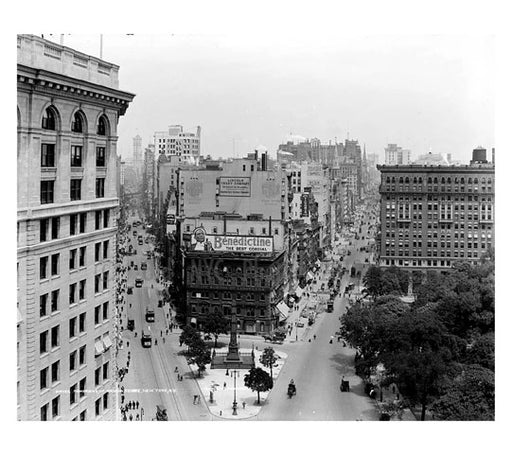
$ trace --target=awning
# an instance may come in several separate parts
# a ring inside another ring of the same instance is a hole
[[[105,350],[105,351],[109,349],[112,345],[112,342],[109,335],[105,335],[103,339],[103,343]]]
[[[95,342],[95,355],[99,356],[100,355],[104,352],[104,348],[103,344],[100,340]]]
[[[17,309],[17,324],[20,324],[23,320],[22,315],[19,309]]]
[[[276,306],[276,307],[279,312],[279,317],[280,321],[283,320],[287,319],[289,312],[289,308],[285,303],[281,301]]]
[[[197,319],[194,317],[193,316],[190,320],[190,323],[193,324],[197,324]]]

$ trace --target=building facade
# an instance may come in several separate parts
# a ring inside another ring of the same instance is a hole
[[[239,330],[246,333],[269,333],[279,325],[279,306],[283,301],[287,278],[288,214],[288,198],[286,173],[276,170],[268,171],[265,166],[266,160],[262,157],[261,161],[255,157],[234,160],[214,169],[179,170],[178,219],[182,261],[182,279],[186,321],[201,328],[208,315],[219,312],[227,316],[234,307],[240,324]]]
[[[185,132],[181,125],[173,125],[168,127],[168,131],[154,133],[154,140],[155,154],[164,154],[167,156],[171,156],[175,155],[181,157],[182,160],[190,164],[197,164],[199,160],[201,148],[200,149],[201,135],[201,127],[197,125],[196,133]]]
[[[475,149],[470,166],[437,166],[419,165],[397,166],[378,166],[381,173],[381,183],[380,188],[381,204],[380,265],[384,267],[394,265],[411,269],[445,269],[450,267],[457,261],[469,261],[475,263],[494,243],[494,223],[495,171],[494,164],[485,160],[485,150]]]
[[[407,149],[403,149],[396,144],[389,144],[385,149],[385,165],[406,165],[411,163],[411,151]]]
[[[118,66],[32,35],[19,35],[17,75],[18,154],[17,209],[18,243],[17,253],[18,287],[17,299],[18,307],[17,341],[18,357],[18,420],[109,420],[115,417],[113,336],[115,296],[114,282],[116,218],[118,207],[117,182],[117,122],[135,96],[118,89]]]

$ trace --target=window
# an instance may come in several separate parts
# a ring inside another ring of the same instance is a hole
[[[101,312],[101,305],[99,305],[95,307],[94,316],[94,321],[95,325],[100,324],[101,320],[100,318]]]
[[[41,167],[55,167],[55,144],[41,144]]]
[[[41,318],[47,316],[48,314],[48,294],[42,294],[44,295],[40,295],[40,316]]]
[[[108,288],[108,283],[109,273],[108,271],[103,273],[103,290],[109,289]]]
[[[48,331],[45,331],[40,333],[40,354],[43,354],[48,352]]]
[[[101,226],[102,212],[103,211],[99,210],[95,212],[95,229],[97,230],[101,229]]]
[[[109,394],[107,391],[103,396],[103,408],[104,410],[108,409],[109,405]]]
[[[53,217],[51,220],[51,236],[52,240],[57,239],[59,238],[60,222],[60,217]]]
[[[77,401],[77,384],[74,384],[74,385],[70,387],[70,405],[74,405]]]
[[[96,166],[99,167],[105,167],[105,147],[97,147],[96,150]]]
[[[103,305],[103,320],[108,320],[109,318],[109,304],[108,302],[104,302]]]
[[[98,416],[101,414],[101,398],[100,398],[95,401],[95,415]]]
[[[45,181],[41,181],[40,197],[41,203],[42,204],[46,204],[53,203],[54,201],[54,183],[56,183],[52,180]]]
[[[86,249],[85,245],[84,247],[80,247],[79,252],[79,267],[84,267],[85,265]]]
[[[79,348],[79,364],[80,366],[85,365],[86,361],[86,347],[85,345]]]
[[[80,421],[85,421],[86,419],[86,410],[85,410],[81,412],[79,418]]]
[[[85,300],[85,294],[86,284],[86,280],[84,279],[79,282],[79,301]]]
[[[58,275],[59,273],[59,260],[60,254],[55,254],[51,256],[51,275],[54,276]]]
[[[110,211],[109,209],[105,209],[103,212],[103,227],[106,228],[109,226],[109,217]]]
[[[71,130],[72,132],[81,133],[83,132],[83,121],[82,117],[78,111],[74,115],[73,120],[71,124]]]
[[[41,219],[40,222],[40,242],[44,242],[47,241],[48,234],[49,220],[50,219]]]
[[[74,317],[69,320],[69,338],[71,339],[77,336],[77,317]]]
[[[55,361],[51,366],[51,379],[52,385],[60,380],[60,361]]]
[[[69,269],[70,271],[76,269],[77,263],[77,249],[71,249],[69,253]]]
[[[80,233],[85,233],[86,229],[87,213],[80,213]]]
[[[48,256],[46,256],[40,258],[40,279],[46,279],[48,276]]]
[[[101,259],[101,242],[99,242],[95,244],[95,262],[99,262]]]
[[[58,325],[51,329],[51,349],[59,347],[60,343],[60,326]]]
[[[82,146],[78,146],[75,145],[71,146],[71,167],[82,167]]]
[[[101,367],[99,367],[95,369],[95,376],[94,374],[95,380],[95,386],[99,386],[101,381],[101,374],[102,370]]]
[[[76,235],[77,231],[78,216],[77,214],[73,214],[71,215],[70,216],[70,236]]]
[[[96,198],[102,198],[104,197],[105,189],[105,178],[97,178],[96,181]]]
[[[81,200],[81,179],[71,179],[70,184],[70,195],[71,201]]]
[[[79,333],[81,334],[85,332],[86,318],[86,313],[84,312],[79,315]]]
[[[101,274],[97,274],[96,276],[95,274],[95,285],[94,287],[95,293],[99,293],[100,292]]]
[[[42,119],[42,128],[48,130],[55,130],[56,128],[56,120],[55,115],[52,109],[51,108],[47,108],[44,113]]]
[[[108,240],[103,242],[103,259],[107,259],[109,255],[108,256],[109,246],[109,242]]]
[[[75,351],[71,353],[69,357],[69,366],[70,372],[75,371],[77,367],[77,351]]]
[[[48,378],[49,368],[47,367],[41,370],[40,371],[40,390],[43,390],[48,388]]]
[[[75,304],[76,302],[77,304],[76,296],[76,292],[77,284],[75,283],[69,285],[69,304],[70,306]]]
[[[86,378],[82,378],[79,382],[79,397],[80,399],[84,397],[85,396],[86,384]]]
[[[49,405],[48,403],[41,407],[40,413],[40,417],[41,421],[47,421],[48,419],[48,415]]]
[[[106,121],[104,117],[102,115],[99,119],[97,127],[97,134],[100,135],[105,136],[107,128],[106,127]]]
[[[103,381],[104,381],[108,380],[109,376],[109,362],[105,362],[107,363],[103,364],[102,371],[103,369]]]
[[[56,289],[58,290],[53,290],[51,293],[51,312],[54,313],[58,311],[59,309],[59,302],[60,290]]]

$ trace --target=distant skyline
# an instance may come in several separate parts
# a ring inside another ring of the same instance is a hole
[[[367,153],[378,153],[382,161],[386,145],[393,142],[411,151],[413,158],[425,153],[451,153],[453,159],[469,163],[472,148],[480,145],[490,150],[494,145],[494,41],[493,37],[461,36],[342,36],[326,41],[296,38],[254,37],[230,35],[139,35],[103,35],[103,59],[120,66],[119,88],[137,95],[119,124],[119,151],[125,159],[132,155],[132,139],[139,133],[144,148],[153,141],[153,132],[166,130],[169,125],[180,124],[187,131],[195,131],[197,125],[201,125],[201,149],[203,155],[222,156],[244,156],[260,144],[266,146],[274,157],[279,144],[291,133],[308,138],[316,137],[325,142],[336,139],[342,143],[348,135],[366,146]],[[72,35],[64,35],[64,45],[99,57],[100,35]],[[44,36],[58,43],[61,35]]]

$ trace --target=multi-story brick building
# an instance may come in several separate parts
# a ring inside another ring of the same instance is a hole
[[[18,233],[17,267],[18,271],[18,420],[93,420],[114,418],[114,360],[111,347],[113,342],[115,240],[118,203],[116,169],[117,122],[135,96],[118,89],[118,66],[32,35],[18,35],[17,93],[18,139],[17,221]]]
[[[485,149],[478,148],[473,151],[473,159],[470,165],[431,166],[425,165],[391,166],[382,165],[377,167],[381,172],[381,183],[380,187],[381,205],[380,265],[384,267],[394,265],[411,269],[448,268],[455,262],[461,260],[476,262],[487,249],[494,244],[494,223],[495,171],[494,162],[487,162]]]
[[[178,216],[181,240],[183,300],[187,322],[201,327],[208,315],[217,312],[228,316],[232,308],[236,308],[240,331],[247,333],[269,333],[279,324],[279,306],[283,301],[287,276],[288,216],[287,174],[279,170],[266,170],[266,155],[260,162],[256,158],[236,159],[215,169],[179,170],[179,191]]]
[[[164,154],[168,156],[172,156],[174,155],[182,157],[183,161],[197,164],[199,160],[200,154],[201,126],[197,127],[196,133],[185,132],[181,125],[173,125],[168,127],[168,131],[154,133],[154,140],[155,154]]]

